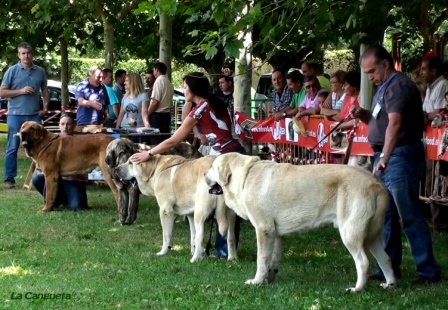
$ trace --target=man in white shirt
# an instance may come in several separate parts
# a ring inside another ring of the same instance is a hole
[[[443,76],[443,61],[437,57],[433,57],[423,60],[420,71],[421,76],[425,79],[428,84],[424,101],[423,106],[424,115],[426,124],[430,124],[431,122],[438,113],[445,108],[445,95],[448,91],[448,81]],[[431,213],[433,224],[436,226],[445,226],[448,224],[448,220],[444,214],[440,211],[440,206],[434,203],[431,203]],[[426,179],[425,186],[427,195],[432,196],[437,195],[438,188],[435,188],[431,191],[433,176],[433,161],[426,160]],[[436,165],[445,164],[437,162]],[[443,195],[445,193],[439,193]]]
[[[166,75],[167,67],[163,62],[157,62],[153,68],[153,73],[156,78],[156,80],[153,86],[150,105],[148,112],[150,126],[153,128],[158,128],[161,133],[171,133],[170,125],[171,123],[171,118],[170,114],[174,91],[174,87]],[[151,137],[151,144],[154,145],[158,144],[169,137],[169,135],[165,135],[160,137]]]
[[[437,57],[432,57],[423,61],[421,67],[420,72],[421,76],[425,79],[428,85],[425,98],[423,105],[423,109],[425,114],[425,122],[429,124],[440,111],[445,108],[445,95],[448,90],[448,82],[443,76],[443,64],[442,60]]]

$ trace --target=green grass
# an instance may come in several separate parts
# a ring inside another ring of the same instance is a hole
[[[277,280],[273,285],[247,286],[244,281],[254,276],[256,268],[256,242],[253,229],[249,222],[243,222],[238,262],[230,262],[208,258],[196,264],[190,264],[189,231],[187,222],[176,223],[174,233],[174,250],[166,256],[158,257],[154,254],[161,249],[162,239],[157,206],[154,199],[142,196],[137,222],[129,227],[122,227],[116,223],[117,216],[113,199],[108,187],[88,186],[88,198],[93,210],[79,212],[59,211],[41,215],[37,211],[44,203],[37,191],[0,189],[1,204],[0,249],[0,309],[277,309],[448,309],[448,286],[446,280],[436,285],[424,286],[412,286],[409,281],[417,275],[408,246],[405,250],[403,266],[403,277],[395,290],[385,291],[376,283],[369,283],[366,291],[359,294],[346,294],[344,289],[355,284],[356,274],[353,260],[341,242],[336,230],[330,227],[308,233],[287,238],[285,242],[284,255]],[[447,235],[434,232],[433,237],[436,256],[443,267],[448,265]],[[27,292],[38,294],[70,294],[70,299],[47,300],[43,299],[24,299]],[[19,161],[19,176],[16,180],[21,187],[30,162],[21,149]],[[5,135],[0,135],[0,166],[4,168]],[[11,299],[19,294],[23,294],[22,299]]]

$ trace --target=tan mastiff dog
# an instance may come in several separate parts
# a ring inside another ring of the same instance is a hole
[[[121,139],[116,139],[110,142],[106,150],[106,156],[105,160],[112,173],[113,180],[118,190],[120,203],[118,208],[120,216],[119,222],[123,225],[130,225],[136,221],[139,203],[139,196],[140,192],[138,186],[132,182],[122,183],[114,173],[114,169],[119,165],[127,162],[131,156],[141,150],[149,150],[151,147],[143,144],[134,143],[128,139],[123,138]],[[178,155],[187,158],[200,158],[202,156],[195,147],[188,143],[183,142],[163,154]]]
[[[111,176],[105,161],[106,149],[109,143],[114,139],[112,136],[101,134],[96,134],[72,136],[60,136],[54,133],[49,132],[41,125],[35,122],[27,121],[22,125],[18,135],[20,137],[22,145],[25,149],[26,155],[32,159],[45,175],[46,185],[46,189],[45,206],[40,210],[43,212],[51,211],[58,189],[58,181],[61,176],[66,176],[76,174],[83,174],[92,171],[95,167],[99,166],[105,180],[111,189],[118,206],[118,192],[116,187],[112,180]]]
[[[246,281],[247,284],[259,284],[265,281],[272,282],[278,270],[282,252],[282,236],[309,230],[325,225],[332,224],[338,228],[343,242],[355,261],[357,273],[356,287],[347,289],[354,292],[363,290],[367,282],[369,262],[366,251],[370,250],[378,262],[386,278],[386,283],[381,285],[385,288],[394,287],[395,279],[390,260],[382,246],[382,233],[388,202],[388,192],[385,186],[370,173],[360,168],[342,165],[318,165],[296,166],[260,160],[256,157],[242,155],[234,153],[230,153],[219,156],[205,175],[206,181],[211,188],[209,192],[217,194],[223,193],[226,205],[243,218],[250,221],[255,228],[257,239],[257,270],[254,278]]]
[[[159,212],[163,233],[163,245],[161,251],[156,255],[166,255],[171,248],[171,243],[175,214],[186,215],[190,225],[190,234],[191,252],[193,256],[190,261],[194,262],[203,258],[204,248],[202,244],[204,235],[204,223],[214,210],[218,224],[220,233],[228,236],[228,260],[236,259],[236,242],[234,232],[235,221],[236,217],[235,213],[226,207],[222,196],[210,195],[204,179],[204,174],[211,166],[216,157],[208,156],[192,160],[188,160],[182,157],[173,155],[155,155],[145,162],[137,164],[130,161],[115,168],[115,174],[124,182],[135,178],[142,193],[148,196],[155,196],[159,207]]]

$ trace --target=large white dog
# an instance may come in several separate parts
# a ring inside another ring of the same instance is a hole
[[[282,252],[282,236],[305,231],[319,227],[325,224],[332,224],[339,229],[342,241],[353,257],[357,272],[357,281],[355,287],[348,289],[354,292],[363,290],[367,282],[369,262],[366,251],[370,250],[377,260],[386,278],[386,283],[381,285],[385,288],[394,287],[395,279],[390,260],[382,246],[382,232],[388,201],[388,192],[384,185],[370,173],[360,168],[341,165],[323,165],[293,166],[289,164],[280,164],[269,161],[262,161],[255,157],[232,153],[219,156],[205,175],[206,181],[210,187],[210,192],[217,194],[223,193],[226,205],[243,218],[250,221],[255,228],[257,239],[257,271],[254,279],[246,280],[247,285],[273,281],[278,270]]]
[[[236,242],[234,233],[236,214],[225,206],[223,197],[208,194],[208,187],[204,179],[204,174],[211,166],[217,156],[208,156],[193,160],[173,155],[155,155],[145,162],[140,164],[132,163],[129,159],[126,163],[116,166],[115,171],[116,175],[123,181],[130,181],[133,177],[137,180],[140,191],[145,195],[156,197],[159,208],[159,212],[163,233],[163,245],[161,251],[156,255],[164,255],[168,253],[171,247],[171,243],[175,214],[186,215],[190,223],[192,263],[203,258],[204,249],[202,244],[204,233],[204,223],[212,212],[216,209],[216,217],[220,233],[227,236],[228,248],[228,260],[236,259]]]

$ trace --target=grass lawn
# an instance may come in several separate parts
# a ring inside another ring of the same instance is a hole
[[[0,309],[276,309],[448,309],[448,285],[445,274],[442,283],[426,286],[414,286],[409,283],[417,274],[407,245],[404,253],[403,276],[395,290],[385,291],[376,283],[369,282],[365,292],[357,294],[345,293],[345,288],[353,286],[356,280],[356,273],[353,260],[341,242],[337,231],[330,227],[307,233],[286,238],[283,258],[277,280],[273,285],[247,286],[244,281],[254,276],[256,268],[256,241],[253,228],[249,222],[243,222],[237,263],[207,258],[201,262],[193,264],[189,263],[190,256],[188,223],[176,222],[174,230],[174,249],[164,257],[155,256],[162,246],[162,235],[156,202],[151,197],[142,197],[137,222],[129,227],[122,227],[116,223],[117,216],[113,196],[107,187],[93,185],[88,187],[88,198],[93,210],[77,212],[57,211],[46,214],[36,213],[43,204],[43,200],[35,190],[28,191],[21,189],[30,161],[20,149],[19,162],[19,175],[16,180],[18,188],[14,190],[6,190],[0,185],[1,208],[0,245]],[[445,271],[448,264],[448,235],[435,232],[433,237],[436,256]],[[0,133],[0,165],[3,174],[6,135]],[[45,299],[43,294],[58,294],[59,299]],[[210,228],[207,223],[206,235]]]

